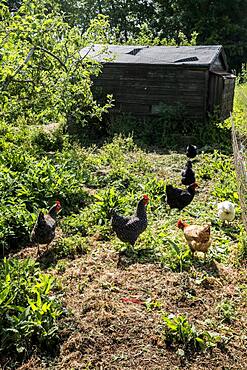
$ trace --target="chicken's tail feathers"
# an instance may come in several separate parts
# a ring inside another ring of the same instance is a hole
[[[119,216],[116,209],[115,208],[111,208],[109,212],[110,220],[112,224],[116,222],[115,221],[119,218]]]
[[[111,217],[117,214],[117,213],[115,208],[111,208],[109,211],[109,214]]]
[[[172,185],[168,184],[166,186],[166,194],[171,193],[173,190],[174,189]]]

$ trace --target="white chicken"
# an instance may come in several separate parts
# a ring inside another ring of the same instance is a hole
[[[234,204],[229,201],[225,201],[220,203],[219,203],[217,207],[218,207],[218,216],[225,224],[225,221],[230,222],[234,220],[235,216],[235,208]]]

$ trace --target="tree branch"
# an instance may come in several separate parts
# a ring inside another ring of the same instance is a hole
[[[12,76],[7,76],[3,84],[2,90],[7,87],[8,87],[9,84],[13,79],[28,62],[31,58],[34,52],[35,48],[34,46],[29,52],[24,62],[17,68]]]
[[[42,47],[36,47],[36,49],[38,49],[42,51],[43,51],[51,56],[57,60],[62,66],[65,70],[67,73],[68,71],[68,70],[66,66],[61,60],[61,59],[54,54],[48,50]]]
[[[0,90],[5,90],[3,89],[7,88],[11,81],[13,81],[14,78],[22,69],[29,61],[33,55],[35,50],[40,50],[48,54],[57,60],[60,64],[65,70],[67,73],[68,71],[68,70],[66,66],[61,60],[61,59],[54,54],[48,50],[44,48],[37,46],[32,48],[31,48],[25,60],[15,71],[13,75],[9,76],[7,76],[2,86],[2,89]],[[27,81],[25,82],[29,82],[31,81]]]

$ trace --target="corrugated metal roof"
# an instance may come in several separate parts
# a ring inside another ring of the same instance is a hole
[[[210,65],[222,50],[222,45],[192,46],[141,46],[119,45],[97,45],[99,44],[84,48],[80,51],[82,56],[89,56],[101,62],[145,64],[171,64],[176,65],[181,64],[206,65]]]

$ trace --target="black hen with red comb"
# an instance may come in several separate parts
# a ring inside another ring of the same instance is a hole
[[[111,223],[113,231],[117,234],[118,237],[122,242],[129,243],[133,246],[141,233],[146,229],[148,224],[146,212],[146,206],[148,203],[149,199],[147,195],[144,195],[142,199],[138,203],[136,211],[134,215],[128,217],[122,216],[117,214],[115,210],[112,210],[112,214]]]
[[[39,213],[37,220],[35,224],[31,233],[30,238],[31,243],[37,245],[38,249],[38,256],[40,253],[39,244],[46,244],[46,249],[48,249],[48,247],[51,242],[54,238],[55,236],[56,222],[56,218],[57,214],[61,209],[61,205],[59,201],[55,201],[57,202],[52,206],[48,212],[48,214],[45,214],[42,212]]]

